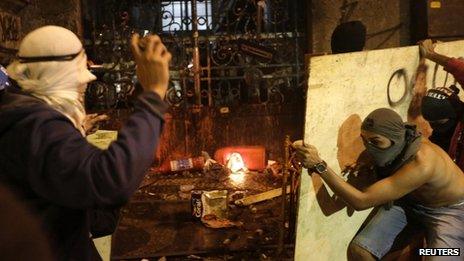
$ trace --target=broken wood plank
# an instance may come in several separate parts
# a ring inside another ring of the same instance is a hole
[[[278,188],[276,189],[275,189],[258,194],[249,196],[241,199],[236,200],[234,203],[237,205],[246,206],[261,202],[267,200],[277,197],[281,196],[283,188]],[[290,186],[287,186],[287,193],[291,193],[291,189]]]

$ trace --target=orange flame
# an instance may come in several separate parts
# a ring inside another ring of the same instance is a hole
[[[233,183],[236,185],[242,184],[245,180],[245,174],[248,170],[244,162],[242,157],[239,153],[235,152],[228,155],[227,156],[227,162],[226,166],[230,171],[231,172],[229,176]]]

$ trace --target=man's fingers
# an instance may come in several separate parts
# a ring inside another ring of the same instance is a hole
[[[89,119],[89,121],[92,125],[98,122],[103,121],[109,119],[108,115],[102,114],[103,115],[91,114],[93,115],[87,115],[90,116]]]
[[[140,36],[136,33],[132,35],[131,40],[131,48],[133,55],[135,59],[135,60],[139,60],[142,54],[139,46]]]
[[[159,43],[155,45],[154,49],[154,53],[152,53],[156,56],[154,57],[161,57],[163,53],[165,53],[167,50],[164,44],[160,42]]]
[[[96,116],[95,120],[97,121],[101,121],[109,119],[109,116],[105,114],[100,115]]]
[[[169,64],[172,58],[172,56],[170,52],[168,51],[165,52],[167,53],[164,53],[163,57],[166,61],[168,64]]]
[[[153,57],[155,47],[161,43],[161,40],[159,36],[157,35],[151,35],[147,37],[147,44],[146,46],[145,53],[144,53],[147,60],[148,60],[152,59],[152,55]]]

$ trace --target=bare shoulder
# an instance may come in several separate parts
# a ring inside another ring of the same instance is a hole
[[[433,163],[429,160],[432,158],[438,158],[434,150],[433,146],[430,146],[427,142],[423,142],[420,147],[416,155],[413,159],[403,166],[392,175],[388,178],[390,182],[408,190],[408,193],[412,191],[429,182],[433,176],[435,167]]]
[[[431,172],[433,168],[436,164],[436,161],[441,158],[441,156],[439,152],[439,147],[429,141],[430,140],[425,139],[422,142],[414,160],[413,160],[417,167],[426,172]]]
[[[433,144],[424,140],[421,144],[419,149],[414,159],[409,162],[399,169],[394,175],[400,175],[398,176],[404,175],[418,179],[426,179],[433,173],[435,166],[434,161],[439,157]],[[412,173],[416,173],[416,175],[409,175]]]

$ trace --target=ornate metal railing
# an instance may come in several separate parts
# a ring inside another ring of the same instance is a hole
[[[304,66],[301,44],[304,40],[304,32],[300,25],[305,24],[301,6],[304,0],[229,0],[135,1],[121,1],[111,0],[97,1],[87,0],[84,6],[87,19],[87,30],[93,31],[86,43],[89,58],[97,64],[92,67],[99,78],[88,87],[87,102],[90,107],[106,109],[121,106],[129,106],[131,94],[135,91],[134,84],[134,67],[129,48],[130,35],[136,31],[140,33],[153,32],[161,35],[168,48],[173,55],[171,66],[171,82],[166,98],[173,108],[180,110],[197,106],[239,106],[243,104],[282,104],[294,102],[303,98]]]

